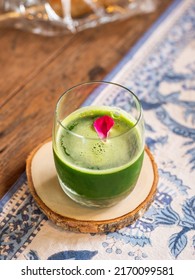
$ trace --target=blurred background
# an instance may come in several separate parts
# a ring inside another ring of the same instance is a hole
[[[60,95],[69,88],[81,82],[96,80],[106,80],[108,75],[168,7],[173,0],[133,0],[53,0],[49,1],[35,0],[0,0],[0,112],[0,196],[2,196],[25,170],[26,159],[30,152],[39,144],[51,136],[55,105]],[[87,96],[83,96],[82,100],[74,100],[78,107]]]

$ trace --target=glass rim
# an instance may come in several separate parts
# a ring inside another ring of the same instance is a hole
[[[95,84],[97,84],[102,85],[100,84],[116,86],[122,88],[130,93],[135,99],[138,105],[139,115],[136,121],[133,126],[126,131],[118,135],[112,136],[113,137],[108,137],[108,139],[114,139],[121,136],[126,134],[129,133],[135,129],[135,128],[139,123],[142,118],[143,115],[141,103],[139,99],[131,90],[124,86],[120,84],[113,82],[107,81],[101,80],[103,81],[93,81],[83,82],[73,86],[68,89],[61,95],[57,101],[55,112],[56,122],[57,123],[66,131],[72,135],[74,136],[82,139],[95,140],[97,141],[98,139],[101,140],[97,135],[96,139],[95,137],[87,137],[73,132],[68,129],[63,125],[61,120],[59,118],[58,112],[58,108],[64,96],[69,92],[81,86],[85,86]],[[84,101],[75,111],[81,108],[85,101]],[[93,106],[92,102],[91,104],[87,105],[88,106],[83,106],[83,108],[89,106]],[[109,105],[99,105],[102,106],[108,106],[109,108]],[[73,110],[72,114],[74,112]],[[117,104],[116,107],[117,109]],[[71,113],[68,115],[69,116]]]

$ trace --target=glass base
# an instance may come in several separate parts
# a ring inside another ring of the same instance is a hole
[[[84,206],[90,207],[93,208],[106,208],[111,207],[115,205],[122,200],[127,197],[129,193],[134,189],[132,188],[126,192],[116,197],[112,198],[94,199],[90,199],[82,196],[74,192],[70,189],[61,181],[59,177],[58,178],[59,182],[62,189],[66,194],[69,197],[74,201]]]

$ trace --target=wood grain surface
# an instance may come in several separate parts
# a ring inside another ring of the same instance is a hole
[[[100,26],[94,29],[89,29],[74,35],[66,35],[55,37],[45,37],[9,28],[0,28],[0,197],[2,197],[11,186],[25,170],[26,159],[29,153],[41,142],[51,136],[53,117],[55,105],[60,95],[70,87],[78,83],[91,80],[102,80],[117,64],[137,41],[157,19],[169,5],[173,1],[169,0],[159,1],[159,6],[154,13],[135,16],[124,21],[118,21],[113,23]],[[74,103],[81,104],[82,100],[75,100]]]
[[[36,155],[45,145],[52,141],[50,139],[43,143],[42,143],[31,152],[27,159],[26,170],[28,185],[29,189],[37,204],[46,216],[54,223],[58,226],[66,230],[75,232],[90,233],[94,233],[113,232],[120,229],[133,223],[142,216],[149,207],[155,198],[159,176],[158,175],[158,169],[153,157],[153,156],[148,147],[145,147],[145,157],[148,157],[151,165],[153,177],[152,178],[151,185],[144,186],[149,190],[146,197],[141,201],[137,202],[136,207],[119,216],[117,215],[113,217],[108,219],[106,213],[101,220],[97,219],[98,215],[98,209],[94,219],[88,220],[85,215],[81,220],[74,216],[71,218],[72,214],[69,213],[75,206],[73,203],[72,207],[70,203],[68,206],[68,214],[70,215],[64,215],[64,213],[59,213],[59,208],[55,209],[52,202],[52,208],[49,207],[50,203],[50,199],[46,199],[45,194],[43,201],[40,195],[40,179],[34,178],[37,176],[36,172],[33,172],[33,162]],[[54,181],[53,176],[51,181],[47,178],[46,180],[48,185],[52,184],[51,185],[52,190],[54,185],[56,190],[57,189],[55,184],[53,184]],[[87,213],[90,213],[90,217],[93,217],[94,213],[94,208],[93,211],[89,207],[89,211]],[[145,181],[141,181],[140,185],[143,187],[147,180],[143,177]],[[76,208],[79,213],[82,212],[82,205],[80,209],[77,205],[78,208]],[[67,206],[66,201],[67,200],[63,200],[63,204]],[[120,207],[125,208],[124,201]],[[59,195],[58,191],[54,194],[58,197]],[[131,204],[130,200],[128,200],[128,204]],[[52,192],[51,196],[53,197],[54,193]],[[140,195],[134,196],[134,199]],[[116,213],[112,207],[112,209],[116,215],[117,212]],[[51,189],[48,187],[47,192]],[[39,166],[39,170],[43,168]],[[39,182],[38,184],[33,182]],[[136,191],[136,185],[134,191]],[[60,203],[58,200],[58,206]],[[129,197],[132,195],[130,193]],[[49,157],[46,159],[49,160]],[[60,194],[61,197],[61,191]],[[86,216],[86,210],[85,211]]]

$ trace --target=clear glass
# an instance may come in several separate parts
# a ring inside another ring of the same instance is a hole
[[[71,88],[62,95],[57,103],[54,122],[53,133],[53,151],[55,164],[60,185],[66,194],[75,201],[89,207],[108,207],[114,205],[131,193],[135,186],[141,170],[144,154],[144,123],[142,110],[140,102],[133,92],[121,85],[109,82],[96,82],[84,83]],[[94,121],[103,116],[108,116],[114,120],[114,124],[106,138],[101,139],[95,129]],[[76,108],[74,100],[78,99],[82,100],[90,94],[92,98],[97,97],[90,105],[85,102],[80,108]]]
[[[66,33],[75,33],[84,29],[98,26],[98,25],[120,19],[123,19],[139,13],[149,13],[155,10],[158,0],[51,0],[47,1],[43,0],[0,0],[0,27],[7,25],[20,29],[26,30],[35,33],[50,36]]]

